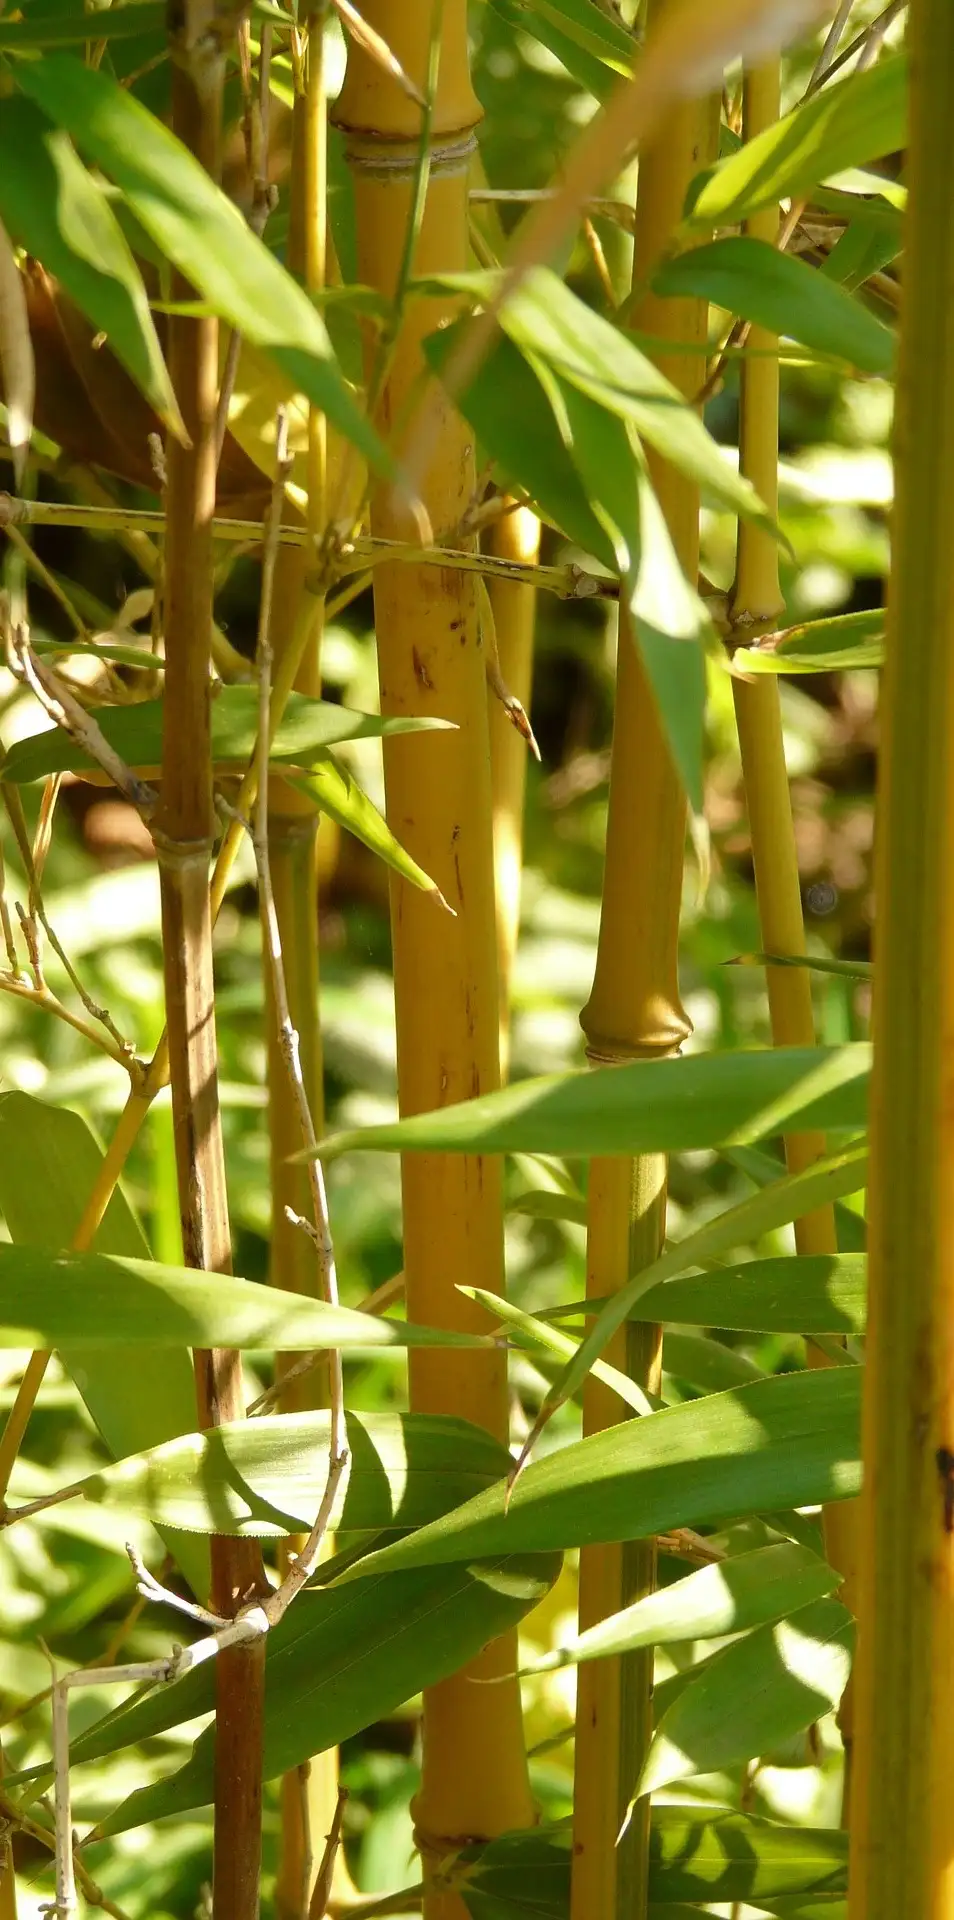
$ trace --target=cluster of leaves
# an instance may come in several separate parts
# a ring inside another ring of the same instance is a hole
[[[164,1116],[131,1169],[135,1206],[116,1194],[90,1255],[65,1254],[102,1157],[77,1101],[107,1114],[111,1098],[64,1031],[41,1038],[9,1017],[12,1090],[0,1096],[0,1341],[6,1350],[55,1349],[62,1365],[13,1482],[14,1503],[65,1496],[2,1535],[0,1552],[23,1607],[4,1647],[4,1685],[18,1711],[5,1790],[30,1801],[49,1785],[39,1635],[70,1661],[97,1655],[87,1630],[119,1618],[129,1582],[122,1541],[163,1546],[196,1593],[206,1592],[206,1536],[226,1532],[275,1541],[308,1525],[328,1454],[327,1416],[274,1415],[195,1435],[189,1347],[241,1347],[259,1367],[267,1353],[339,1348],[349,1361],[351,1467],[333,1519],[340,1550],[269,1643],[265,1770],[270,1781],[328,1746],[351,1742],[544,1603],[566,1554],[593,1542],[704,1532],[714,1562],[692,1572],[664,1553],[661,1591],[557,1652],[529,1639],[533,1673],[646,1645],[672,1650],[639,1793],[655,1792],[651,1909],[660,1916],[741,1900],[777,1915],[840,1911],[847,1871],[842,1837],[738,1811],[743,1768],[765,1756],[805,1757],[799,1738],[837,1705],[850,1668],[852,1630],[811,1509],[859,1490],[859,1336],[864,1330],[863,1143],[868,1062],[846,981],[830,976],[835,1043],[811,1054],[750,1051],[760,1008],[742,992],[730,1015],[712,960],[756,946],[750,896],[729,886],[686,933],[691,968],[722,1001],[721,1050],[704,1058],[532,1080],[468,1107],[391,1124],[389,1037],[370,1034],[362,941],[383,955],[380,915],[349,908],[350,945],[326,982],[330,1067],[342,1127],[328,1154],[342,1268],[354,1298],[398,1264],[393,1175],[354,1170],[353,1155],[433,1148],[509,1155],[516,1306],[503,1323],[523,1397],[556,1410],[548,1441],[505,1499],[510,1457],[475,1428],[401,1413],[394,1364],[409,1346],[449,1336],[260,1287],[266,1203],[254,1089],[261,1080],[252,930],[235,909],[220,1001],[240,1269],[250,1278],[212,1282],[179,1266]],[[281,212],[263,241],[168,131],[164,19],[152,0],[96,11],[94,62],[89,14],[59,0],[33,0],[0,24],[0,216],[12,242],[50,275],[74,341],[101,335],[158,422],[180,430],[160,341],[171,268],[272,368],[265,418],[285,393],[304,394],[378,470],[390,465],[328,335],[373,307],[347,272],[328,325],[284,267]],[[686,792],[701,811],[727,681],[707,601],[680,573],[647,473],[649,447],[702,484],[716,563],[725,515],[767,516],[706,425],[661,376],[622,311],[601,313],[584,265],[565,278],[538,267],[502,311],[500,332],[460,402],[501,485],[523,491],[542,515],[555,550],[620,580]],[[653,281],[661,298],[692,295],[786,335],[804,394],[890,373],[894,342],[885,307],[860,292],[901,250],[898,190],[866,168],[904,144],[905,61],[890,51],[870,71],[833,79],[758,143],[726,153],[693,191],[675,251]],[[184,1911],[197,1867],[172,1860],[137,1888],[120,1837],[207,1806],[213,1789],[210,1729],[182,1748],[212,1705],[212,1679],[207,1669],[78,1726],[72,1754],[90,1789],[96,1871],[139,1911]],[[587,1161],[594,1153],[675,1154],[687,1230],[588,1325],[578,1302]],[[602,100],[631,57],[631,35],[592,0],[491,0],[479,22],[489,106],[501,51],[537,80],[562,141],[579,91]],[[286,708],[272,755],[309,786],[325,813],[418,884],[428,886],[334,747],[377,737],[361,631],[340,629],[347,706],[295,698]],[[148,1031],[158,994],[154,908],[117,875],[117,963],[99,949],[105,884],[72,849],[51,871],[83,888],[74,926],[100,988]],[[568,1911],[567,1837],[557,1821],[460,1858],[454,1872],[474,1920]],[[579,1440],[573,1406],[615,1327],[627,1316],[665,1323],[666,1406],[603,1436]],[[592,930],[599,821],[580,809],[569,843],[538,857],[565,923],[530,905],[530,932],[561,978],[538,1023],[572,1001]],[[745,670],[823,674],[878,664],[880,613],[835,611],[744,655]],[[789,255],[727,229],[780,198],[807,199],[839,238],[819,259]],[[90,766],[66,735],[29,733],[10,749],[2,777],[31,803],[38,782]],[[162,700],[95,707],[99,729],[131,766],[158,763]],[[216,697],[214,751],[223,777],[247,764],[256,725],[254,690],[235,684]],[[823,1200],[839,1201],[840,1253],[824,1260],[781,1256],[783,1229]],[[819,1127],[837,1150],[811,1172],[789,1179],[772,1151],[781,1133]],[[484,264],[449,284],[474,311],[494,297],[500,274]],[[345,1749],[370,1802],[387,1800],[368,1742]],[[843,1366],[806,1370],[804,1341],[849,1337]],[[715,1775],[710,1806],[667,1806],[666,1789]],[[426,348],[437,374],[473,321],[467,312]],[[331,201],[341,263],[354,253],[345,181]],[[251,26],[290,34],[293,17],[256,0]],[[37,421],[70,452],[73,417],[37,408]],[[539,788],[532,801],[531,860],[550,827]],[[515,149],[490,111],[487,166]],[[567,1798],[540,1761],[538,1790],[556,1816]],[[272,450],[242,441],[260,488]],[[592,633],[577,615],[568,650],[592,654]],[[402,1812],[414,1767],[409,1761],[392,1793]],[[401,1826],[384,1872],[401,1881]],[[54,893],[50,911],[62,931],[70,902]],[[383,1092],[381,1125],[361,1125]]]

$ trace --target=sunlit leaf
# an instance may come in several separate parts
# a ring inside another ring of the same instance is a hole
[[[668,1645],[738,1633],[780,1620],[797,1609],[833,1592],[841,1577],[808,1549],[788,1542],[754,1550],[697,1570],[632,1604],[533,1662],[525,1671],[536,1673],[655,1645]]]
[[[102,332],[114,353],[160,416],[182,438],[184,429],[154,325],[140,271],[105,194],[81,162],[66,134],[54,128],[28,99],[13,96],[5,100],[0,122],[0,212],[13,238],[54,275],[97,332]]]
[[[854,1639],[854,1620],[848,1609],[835,1599],[821,1599],[776,1624],[759,1627],[706,1663],[705,1671],[690,1679],[657,1726],[639,1781],[639,1796],[700,1773],[710,1773],[779,1748],[836,1707],[849,1677]]]
[[[733,671],[744,673],[798,674],[878,667],[883,664],[885,620],[884,610],[876,609],[819,620],[795,627],[778,636],[772,636],[758,645],[737,649],[732,660]]]

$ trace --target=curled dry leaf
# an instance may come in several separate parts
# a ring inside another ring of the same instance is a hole
[[[519,230],[507,270],[494,297],[441,372],[442,387],[454,398],[468,385],[489,350],[499,312],[520,281],[533,267],[550,263],[590,200],[600,195],[617,176],[635,148],[652,140],[671,105],[678,99],[701,95],[720,86],[725,65],[737,57],[760,61],[812,26],[826,10],[826,0],[724,0],[715,8],[709,0],[674,0],[658,10],[632,76],[619,82],[601,113],[585,129],[568,155],[555,192],[537,203]],[[430,388],[410,428],[404,454],[404,486],[414,495],[429,464],[441,405]]]
[[[17,488],[21,488],[26,457],[32,431],[35,388],[35,366],[23,283],[11,243],[5,228],[0,221],[0,366],[3,394],[8,414],[8,434]]]

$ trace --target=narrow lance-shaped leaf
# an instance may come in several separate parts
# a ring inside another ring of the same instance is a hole
[[[260,1539],[310,1530],[328,1471],[330,1414],[321,1411],[253,1419],[182,1437],[108,1466],[74,1484],[67,1492],[92,1504],[138,1514],[159,1526]],[[404,1414],[347,1415],[349,1459],[328,1524],[337,1533],[404,1531],[425,1524],[506,1474],[510,1464],[509,1452],[481,1429],[452,1418]]]
[[[592,1363],[627,1318],[635,1304],[651,1288],[685,1270],[686,1266],[702,1264],[783,1224],[788,1223],[845,1194],[859,1191],[865,1181],[867,1158],[865,1148],[854,1148],[818,1161],[803,1172],[778,1180],[710,1221],[637,1274],[606,1303],[572,1359],[546,1397],[536,1423],[538,1430],[562,1402],[579,1388]]]
[[[526,1673],[538,1673],[654,1645],[669,1645],[743,1632],[780,1620],[797,1609],[834,1592],[841,1577],[805,1547],[782,1542],[697,1569],[684,1578],[651,1593],[523,1668]]]
[[[770,1378],[632,1420],[546,1455],[528,1466],[512,1488],[495,1487],[403,1541],[392,1544],[340,1575],[349,1584],[386,1568],[468,1558],[473,1553],[579,1546],[647,1536],[681,1526],[700,1526],[754,1512],[807,1505],[853,1496],[860,1484],[859,1417],[862,1369],[854,1367],[813,1370]]]
[[[894,362],[895,344],[893,332],[857,298],[807,263],[754,237],[729,236],[677,254],[661,267],[654,278],[654,289],[658,295],[676,297],[695,296],[823,353],[834,355],[869,373],[889,376]]]
[[[865,1255],[856,1253],[834,1255],[796,1256],[752,1261],[670,1281],[651,1288],[632,1308],[632,1318],[695,1326],[703,1325],[742,1331],[839,1335],[864,1333],[866,1317]]]
[[[788,196],[803,197],[827,178],[876,159],[906,145],[908,68],[905,54],[892,53],[864,73],[856,73],[819,92],[718,165],[691,196],[691,220],[706,227],[734,224],[758,209]]]
[[[0,1348],[37,1347],[81,1349],[138,1349],[136,1368],[146,1371],[145,1350],[181,1347],[271,1348],[291,1352],[324,1348],[347,1351],[383,1351],[411,1346],[484,1347],[490,1339],[395,1321],[228,1276],[210,1275],[129,1256],[63,1253],[33,1245],[0,1245]],[[0,1171],[0,1205],[13,1233],[22,1225],[20,1212]],[[0,1140],[4,1140],[3,1100],[0,1096]]]
[[[862,1042],[839,1048],[745,1050],[541,1077],[519,1082],[497,1093],[402,1121],[336,1133],[320,1144],[321,1157],[331,1158],[352,1150],[519,1152],[582,1156],[686,1151],[751,1141],[782,1130],[861,1129],[866,1121],[870,1050]]]
[[[443,723],[418,719],[388,720],[292,692],[275,731],[270,757],[275,761],[308,767],[316,754],[347,740],[387,736],[393,733],[439,729]],[[163,702],[158,699],[132,705],[96,708],[91,713],[104,737],[128,765],[140,770],[158,769],[161,761]],[[259,716],[258,692],[254,686],[220,686],[212,703],[212,752],[216,764],[244,767],[255,750]],[[65,730],[53,728],[15,742],[3,764],[3,780],[17,784],[43,779],[55,772],[83,773],[96,765]]]
[[[104,192],[83,165],[66,134],[54,126],[29,100],[15,95],[5,100],[0,122],[0,212],[12,236],[58,280],[95,329],[106,336],[112,350],[159,415],[181,439],[185,431],[155,329],[140,271]]]
[[[559,1573],[559,1556],[507,1557],[368,1582],[361,1594],[327,1591],[302,1596],[267,1642],[264,1777],[271,1779],[350,1737],[464,1665],[489,1641],[514,1627],[545,1594]],[[214,1729],[209,1728],[197,1741],[190,1760],[178,1772],[132,1795],[99,1828],[101,1835],[115,1834],[211,1802],[214,1789]],[[190,1693],[191,1713],[204,1710],[195,1700],[212,1705],[211,1676]],[[160,1716],[169,1710],[168,1691],[157,1699]]]
[[[18,62],[15,72],[16,84],[60,127],[67,129],[79,148],[117,184],[144,229],[202,297],[245,338],[268,351],[291,379],[379,471],[394,472],[394,464],[340,374],[322,318],[307,296],[245,222],[241,214],[174,134],[105,71],[88,66],[69,54],[54,52],[35,62]]]
[[[714,1904],[750,1903],[760,1909],[786,1899],[843,1895],[847,1886],[847,1834],[835,1828],[811,1829],[772,1822],[752,1816],[665,1805],[652,1807],[648,1891],[650,1920],[673,1920]],[[536,1827],[463,1850],[455,1871],[456,1883],[472,1920],[512,1920],[568,1920],[572,1834],[568,1824],[554,1828]]]
[[[776,1624],[759,1627],[706,1663],[705,1671],[684,1686],[657,1726],[638,1784],[636,1798],[697,1774],[712,1772],[778,1749],[837,1706],[849,1677],[854,1639],[854,1618],[839,1601],[821,1599]]]

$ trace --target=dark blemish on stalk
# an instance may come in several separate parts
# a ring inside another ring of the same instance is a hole
[[[452,844],[458,840],[461,830],[460,823],[454,825],[451,836]]]
[[[954,1453],[945,1445],[937,1450],[935,1457],[937,1469],[942,1483],[944,1507],[944,1527],[946,1534],[954,1533]]]
[[[412,647],[412,661],[415,678],[424,689],[432,689],[433,683],[428,672],[427,667],[416,647]]]
[[[455,850],[454,857],[454,864],[459,901],[463,906],[464,898],[464,892],[459,857]]]

